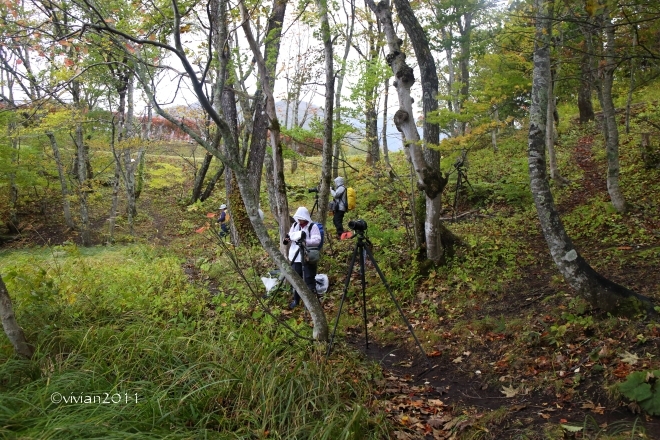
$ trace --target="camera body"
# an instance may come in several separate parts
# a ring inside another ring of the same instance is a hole
[[[310,188],[307,190],[309,194],[310,193],[317,193],[319,192],[319,188],[318,187],[316,188]]]
[[[352,220],[348,222],[348,227],[353,230],[357,232],[361,232],[365,231],[368,227],[367,223],[366,221],[362,219],[357,219],[359,220]]]

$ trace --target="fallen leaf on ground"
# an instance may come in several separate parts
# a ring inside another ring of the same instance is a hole
[[[463,360],[463,358],[459,356],[459,357],[456,358],[451,361],[454,363],[461,363]]]
[[[503,386],[501,391],[507,398],[511,398],[515,396],[519,393],[519,389],[514,388],[511,384],[511,386]]]
[[[627,351],[623,352],[625,353],[619,354],[619,357],[621,357],[621,361],[630,365],[634,365],[638,362],[639,358],[636,354],[631,353]]]

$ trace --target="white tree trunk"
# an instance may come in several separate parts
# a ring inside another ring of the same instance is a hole
[[[612,203],[615,209],[619,212],[626,212],[626,203],[620,188],[619,181],[620,168],[619,161],[619,136],[612,94],[614,72],[618,60],[615,50],[615,28],[606,10],[603,15],[605,18],[605,32],[606,36],[605,55],[605,65],[603,66],[602,95],[603,118],[606,123],[605,128],[607,132],[606,141],[606,149],[608,162],[607,183],[608,192]]]
[[[544,31],[547,15],[544,11],[543,0],[535,0],[535,8],[537,13],[536,28],[536,36],[537,46],[534,53],[534,64],[532,94],[532,102],[530,110],[530,124],[528,142],[528,153],[530,184],[542,230],[554,262],[568,284],[580,295],[594,306],[611,313],[632,315],[644,310],[653,313],[652,304],[647,298],[637,294],[611,281],[594,271],[578,252],[566,232],[554,204],[547,177],[544,140],[546,131],[550,58],[547,37]]]
[[[388,1],[384,0],[376,4],[371,0],[365,1],[381,23],[386,36],[389,53],[386,57],[387,62],[390,66],[395,77],[394,85],[397,91],[399,102],[399,109],[395,114],[393,119],[396,127],[402,134],[404,138],[404,147],[413,166],[418,187],[426,193],[426,206],[427,210],[425,220],[426,246],[427,258],[434,263],[438,264],[443,257],[444,251],[442,244],[442,228],[439,222],[442,190],[446,183],[439,171],[439,164],[429,164],[422,149],[413,111],[413,100],[410,90],[415,81],[413,69],[405,62],[405,55],[401,50],[401,41],[396,34]]]

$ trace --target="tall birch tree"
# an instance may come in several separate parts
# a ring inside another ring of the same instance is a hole
[[[535,0],[536,27],[532,95],[528,141],[528,153],[530,184],[542,230],[554,262],[568,284],[581,296],[594,306],[611,313],[632,315],[641,311],[653,311],[653,306],[649,299],[605,278],[594,270],[578,252],[565,230],[555,206],[553,196],[550,190],[546,168],[545,144],[548,98],[550,56],[548,36],[546,31],[548,16],[545,0]]]
[[[416,125],[412,106],[413,102],[410,90],[415,81],[414,71],[407,63],[401,47],[402,41],[395,33],[389,1],[384,0],[375,5],[374,0],[367,0],[367,4],[381,23],[386,39],[389,52],[385,58],[395,77],[393,84],[397,91],[399,107],[393,118],[395,125],[404,137],[404,147],[407,151],[414,170],[418,188],[424,192],[426,197],[425,232],[427,258],[434,263],[439,264],[444,254],[443,239],[444,229],[440,221],[440,215],[442,203],[441,195],[447,181],[440,172],[439,156],[433,152],[427,151],[421,146],[421,141]],[[413,45],[422,51],[426,37],[415,17],[407,0],[396,0],[397,9],[402,22],[410,24],[410,29],[404,24],[411,40],[418,39]],[[437,105],[437,97],[423,84],[424,99],[435,100]],[[426,143],[426,150],[430,149],[431,145]],[[437,75],[435,86],[437,92]],[[438,157],[437,163],[433,157]],[[428,41],[426,49],[428,52]]]

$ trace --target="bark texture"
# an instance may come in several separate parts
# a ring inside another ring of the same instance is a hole
[[[332,176],[332,163],[334,118],[334,93],[335,79],[332,39],[328,17],[327,0],[317,0],[317,4],[321,26],[321,35],[324,46],[325,86],[324,132],[323,138],[321,185],[318,193],[320,222],[325,225],[327,218],[327,201],[330,195],[330,188]]]
[[[395,77],[394,85],[399,99],[399,108],[393,117],[395,125],[404,137],[404,145],[414,169],[418,187],[426,194],[425,235],[427,258],[437,264],[441,261],[444,251],[441,233],[443,229],[440,221],[441,203],[441,194],[447,182],[439,171],[439,156],[428,150],[424,151],[420,145],[420,138],[415,123],[410,90],[415,81],[413,69],[405,62],[405,55],[401,50],[402,41],[396,34],[388,1],[384,0],[377,4],[371,0],[367,0],[368,5],[382,24],[386,37],[389,52],[386,59]],[[421,66],[423,62],[432,63],[433,58],[427,59],[428,42],[424,33],[406,0],[396,0],[398,14],[411,39]],[[437,109],[437,74],[435,68],[421,67],[424,78],[422,82],[425,111],[433,107],[433,99]],[[433,143],[432,138],[434,131],[433,124],[429,124],[429,139],[429,143]],[[432,92],[434,86],[436,93]]]
[[[273,157],[273,172],[278,220],[281,241],[288,232],[290,227],[290,217],[284,174],[284,167],[280,131],[280,124],[277,116],[273,91],[274,82],[265,60],[258,47],[250,26],[249,13],[242,0],[239,5],[241,12],[243,30],[256,62],[262,87],[266,100],[265,110],[269,121],[269,134]],[[273,8],[284,12],[287,2],[283,0],[275,0]],[[286,247],[280,243],[281,252],[286,253]]]
[[[546,129],[548,87],[549,83],[549,49],[544,30],[547,16],[544,12],[542,0],[534,0],[537,13],[536,26],[536,36],[537,46],[534,53],[534,64],[532,94],[532,103],[530,111],[530,124],[528,140],[528,156],[531,187],[540,223],[552,257],[557,267],[571,287],[594,306],[614,314],[633,315],[642,311],[653,311],[652,304],[649,299],[607,279],[595,271],[579,254],[565,230],[556,209],[547,178],[544,142]]]
[[[610,199],[615,209],[619,212],[626,212],[626,203],[620,188],[619,176],[620,172],[619,155],[619,135],[612,94],[612,91],[617,60],[615,50],[615,30],[614,25],[609,17],[609,13],[606,11],[603,13],[605,25],[606,44],[604,46],[604,64],[602,70],[602,79],[601,83],[602,91],[602,103],[606,146],[608,168],[607,175],[607,186]]]

